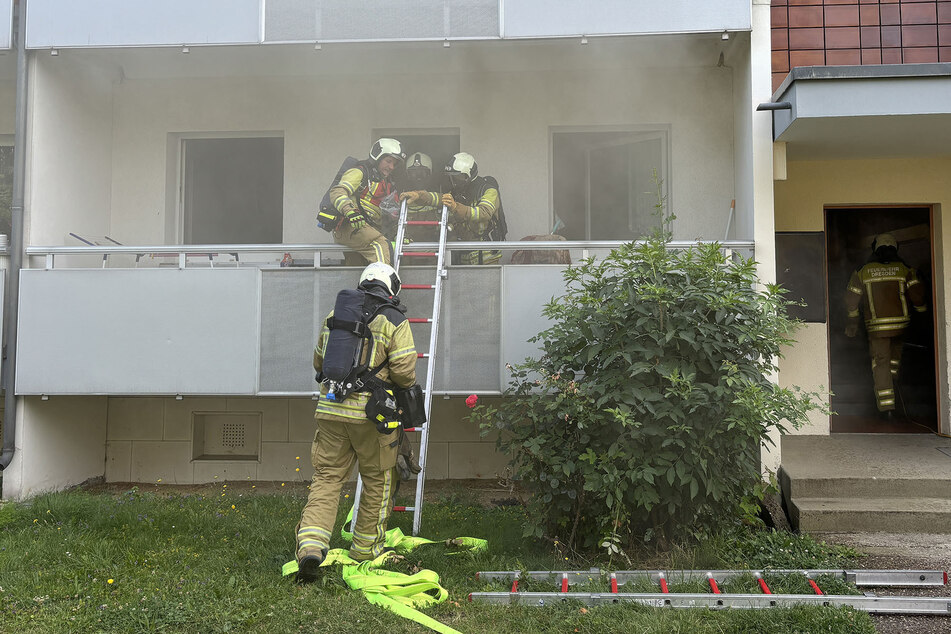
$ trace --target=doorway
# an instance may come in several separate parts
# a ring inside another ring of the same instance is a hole
[[[825,208],[828,304],[831,406],[831,433],[930,433],[938,430],[938,409],[936,387],[936,357],[934,312],[932,208],[928,206]],[[905,329],[900,366],[895,383],[895,411],[893,420],[884,420],[877,411],[873,385],[867,335],[862,323],[856,337],[845,337],[847,317],[844,301],[847,286],[852,272],[864,265],[872,254],[871,245],[876,235],[887,232],[894,235],[899,245],[898,253],[906,265],[915,269],[926,293],[927,312],[920,314],[911,309],[911,324]]]

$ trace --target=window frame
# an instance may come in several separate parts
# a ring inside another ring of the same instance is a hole
[[[672,206],[672,162],[671,158],[672,128],[671,124],[631,124],[607,125],[594,124],[584,125],[549,126],[548,135],[548,196],[549,200],[548,211],[548,228],[553,227],[555,220],[555,147],[555,136],[560,134],[609,133],[630,133],[646,135],[658,134],[661,139],[662,165],[663,173],[659,174],[662,184],[662,195],[665,201],[665,208],[669,210]],[[585,153],[585,217],[584,240],[591,240],[590,190],[589,158],[590,147]],[[648,140],[650,136],[645,136],[644,139],[633,139],[612,141],[597,145],[599,147],[608,147],[628,144],[640,140]]]

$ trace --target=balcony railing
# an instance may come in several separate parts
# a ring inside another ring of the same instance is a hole
[[[311,365],[315,337],[340,288],[355,287],[362,266],[321,266],[321,253],[340,254],[344,247],[323,244],[225,245],[27,247],[27,253],[47,266],[21,271],[17,384],[17,394],[207,395],[312,396],[317,389]],[[506,363],[518,363],[539,349],[528,340],[548,325],[541,308],[553,297],[563,294],[563,265],[529,264],[493,266],[451,266],[444,290],[440,321],[434,394],[499,394],[508,382]],[[569,249],[574,257],[604,253],[623,243],[616,241],[453,242],[452,249]],[[101,257],[154,255],[170,255],[169,265],[140,268],[101,265]],[[431,317],[432,291],[406,291],[401,295],[411,317]],[[307,266],[280,267],[279,261],[248,262],[253,254],[312,253],[313,261]],[[400,267],[404,283],[432,283],[433,268],[422,265]],[[752,241],[721,242],[727,251],[752,253]],[[414,324],[414,335],[420,347],[429,339],[429,324]],[[85,267],[56,268],[57,259],[82,257]],[[696,242],[672,242],[672,248],[685,248]],[[432,249],[437,245],[416,243],[413,248]]]

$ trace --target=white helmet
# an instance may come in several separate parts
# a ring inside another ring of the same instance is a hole
[[[433,164],[431,157],[425,153],[418,152],[408,155],[406,163],[406,169],[409,170],[415,168],[427,168],[431,174],[432,170]]]
[[[455,153],[444,170],[449,173],[457,173],[464,174],[470,180],[476,178],[478,173],[478,168],[475,159],[471,154],[465,152]]]
[[[399,293],[401,286],[401,281],[396,271],[389,265],[382,262],[373,262],[364,269],[360,277],[359,286],[372,281],[378,281],[385,285],[391,295],[395,296]]]
[[[470,182],[478,176],[478,168],[474,158],[471,154],[463,152],[454,154],[445,168],[445,172],[448,176],[453,187]]]
[[[404,173],[407,186],[419,189],[423,189],[429,183],[432,173],[432,159],[426,153],[416,152],[408,156]]]
[[[401,163],[405,162],[406,158],[406,154],[403,150],[399,141],[391,138],[379,138],[373,145],[369,153],[369,158],[377,163],[383,158],[387,156],[392,156]]]

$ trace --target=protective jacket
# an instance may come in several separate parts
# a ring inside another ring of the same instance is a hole
[[[371,344],[367,347],[361,360],[368,368],[374,368],[387,361],[375,375],[384,382],[393,383],[400,387],[410,387],[415,384],[417,355],[410,325],[404,314],[405,309],[400,305],[398,299],[389,295],[380,286],[370,285],[365,291],[371,303],[378,302],[383,306],[368,325],[372,335]],[[343,422],[368,421],[365,412],[369,394],[365,392],[354,392],[341,402],[326,401],[326,387],[321,385],[321,395],[316,410],[315,418]],[[334,316],[332,310],[324,322],[314,354],[314,369],[321,373],[330,332],[327,321]]]
[[[458,191],[452,191],[453,198],[459,203],[453,216],[454,239],[462,241],[491,240],[504,240],[504,235],[494,235],[497,222],[500,217],[502,206],[498,182],[492,176],[480,176],[468,183]]]
[[[330,199],[333,205],[341,214],[345,215],[355,207],[361,210],[369,223],[378,229],[382,227],[382,220],[381,203],[388,196],[396,193],[396,188],[393,182],[388,178],[384,178],[373,163],[365,162],[343,173],[337,184],[330,191]]]
[[[910,324],[909,300],[917,312],[926,312],[925,291],[915,271],[900,261],[870,262],[852,274],[846,294],[846,305],[850,322],[857,323],[860,317],[860,306],[864,313],[866,329],[870,337],[893,337],[899,335]]]

